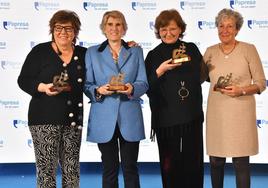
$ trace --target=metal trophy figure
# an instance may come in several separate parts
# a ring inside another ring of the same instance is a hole
[[[225,89],[225,87],[232,85],[232,73],[227,74],[224,78],[224,76],[221,76],[219,77],[217,82],[214,86],[214,91],[220,91],[220,89]]]
[[[171,63],[177,64],[187,62],[191,60],[190,55],[189,57],[186,53],[185,55],[186,49],[186,48],[183,42],[179,47],[179,49],[174,49],[172,53],[172,61]]]
[[[127,86],[125,86],[124,81],[124,76],[126,76],[122,73],[120,73],[116,76],[112,76],[109,83],[109,90],[112,91],[117,91],[121,90],[122,91],[127,89]]]
[[[60,92],[64,91],[68,92],[66,91],[71,91],[71,87],[69,83],[68,84],[69,77],[67,71],[68,70],[63,70],[65,71],[60,73],[62,74],[54,76],[53,79],[53,86],[49,89],[52,91],[56,91]]]

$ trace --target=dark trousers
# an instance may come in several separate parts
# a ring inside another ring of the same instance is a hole
[[[119,188],[118,182],[119,166],[119,153],[120,151],[121,164],[124,180],[124,188],[140,188],[139,177],[137,163],[139,147],[139,142],[129,142],[124,139],[120,133],[119,128],[116,128],[113,138],[107,143],[101,143],[97,145],[101,153],[102,165],[103,165],[102,186],[104,188]]]
[[[159,151],[162,180],[163,188],[203,188],[203,178],[204,174],[203,169],[203,143],[202,122],[198,122],[193,124],[183,126],[178,129],[174,129],[170,135],[163,136],[163,133],[156,133]]]
[[[233,165],[235,170],[236,178],[236,187],[239,188],[250,188],[250,172],[249,157],[247,156],[245,157],[236,157],[232,158]],[[224,182],[224,168],[226,160],[226,158],[210,156],[211,177],[212,187],[215,188],[223,188]]]

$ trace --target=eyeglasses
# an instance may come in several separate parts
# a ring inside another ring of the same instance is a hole
[[[178,31],[178,27],[174,28],[169,28],[163,27],[165,28],[160,28],[159,31],[161,34],[167,34],[168,32],[173,33],[177,32]]]
[[[72,26],[67,26],[55,25],[54,27],[54,31],[56,32],[60,32],[58,33],[62,32],[63,29],[66,31],[64,32],[71,33],[75,30],[74,29]]]

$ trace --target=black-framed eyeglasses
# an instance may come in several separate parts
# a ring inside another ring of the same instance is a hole
[[[67,26],[55,25],[54,27],[54,31],[57,32],[62,32],[63,29],[66,31],[64,32],[71,33],[75,30],[74,29],[72,26]]]

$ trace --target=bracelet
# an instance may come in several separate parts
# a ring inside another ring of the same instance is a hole
[[[98,88],[95,88],[95,97],[97,101],[100,101],[102,99],[102,95],[96,90],[100,87],[96,87]]]
[[[245,90],[242,88],[241,87],[242,94],[241,95],[243,96],[247,94]]]

